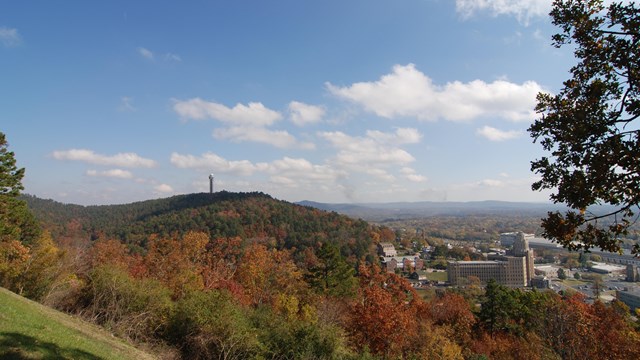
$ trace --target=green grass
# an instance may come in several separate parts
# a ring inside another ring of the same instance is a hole
[[[572,287],[576,286],[580,286],[588,284],[588,282],[583,280],[579,280],[572,278],[568,278],[564,280],[561,281],[567,286],[571,286]]]
[[[96,326],[72,317],[19,296],[5,289],[0,288],[0,359],[149,359],[155,358],[135,348]]]
[[[433,281],[448,281],[447,272],[427,272],[425,274],[428,280]]]

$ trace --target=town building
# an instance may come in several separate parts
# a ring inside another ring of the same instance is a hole
[[[594,262],[592,266],[589,269],[590,271],[602,274],[606,274],[617,273],[621,274],[625,272],[625,266],[607,264],[599,262]]]
[[[397,252],[393,244],[391,243],[379,243],[378,246],[378,252],[380,256],[387,257],[393,257],[397,256]]]
[[[521,233],[525,238],[528,241],[534,238],[534,234],[525,234],[521,232],[511,232],[507,233],[501,233],[499,237],[500,245],[505,247],[509,247],[513,245],[518,237],[519,237]]]
[[[638,270],[637,266],[630,264],[629,263],[626,267],[626,281],[629,282],[637,282],[640,278],[638,274]]]
[[[539,289],[546,289],[550,288],[550,283],[549,279],[545,276],[535,275],[531,280],[531,287]]]
[[[500,284],[511,287],[526,287],[531,285],[531,280],[534,275],[533,252],[529,247],[527,237],[520,231],[514,241],[512,250],[505,256],[495,256],[492,260],[482,261],[452,261],[448,262],[448,280],[451,285],[458,285],[464,282],[464,280],[470,276],[474,276],[480,279],[484,283],[491,279],[495,280]]]
[[[539,266],[535,266],[534,271],[535,275],[539,275],[544,276],[549,278],[553,278],[557,277],[558,270],[558,266],[546,265],[537,265]]]
[[[616,291],[616,298],[620,301],[627,305],[630,309],[631,313],[634,314],[636,308],[640,308],[640,291],[636,290],[632,290],[628,291]]]
[[[397,269],[406,270],[410,269],[415,270],[422,270],[424,267],[424,260],[421,259],[418,254],[414,254],[416,255],[402,256],[382,257],[382,263],[388,272],[393,272]]]

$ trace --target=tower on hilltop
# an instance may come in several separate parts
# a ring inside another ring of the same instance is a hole
[[[209,176],[209,183],[210,187],[209,190],[212,195],[213,191],[214,187],[213,188],[214,182],[214,176],[215,175],[211,174]]]

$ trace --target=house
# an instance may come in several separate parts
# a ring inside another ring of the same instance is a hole
[[[379,243],[378,246],[378,254],[384,257],[393,257],[397,256],[397,252],[393,244],[389,243]]]
[[[424,261],[420,258],[418,254],[407,256],[384,257],[380,260],[388,272],[393,272],[397,269],[406,270],[410,269],[415,270],[420,270],[424,268]]]

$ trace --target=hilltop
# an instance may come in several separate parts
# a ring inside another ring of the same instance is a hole
[[[329,211],[282,201],[260,192],[236,193],[223,191],[211,194],[207,193],[190,194],[120,205],[82,206],[41,199],[33,196],[23,196],[34,215],[56,238],[66,237],[101,238],[114,238],[132,246],[144,248],[150,236],[180,236],[191,231],[205,232],[212,238],[227,237],[239,237],[246,240],[256,239],[270,242],[278,248],[295,248],[300,250],[329,239],[341,245],[344,254],[360,257],[366,255],[371,244],[370,234],[371,226],[367,222]]]

